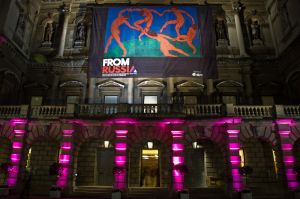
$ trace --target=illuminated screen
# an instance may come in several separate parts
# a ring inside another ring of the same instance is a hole
[[[91,77],[150,77],[191,76],[200,76],[213,77],[215,74],[216,64],[215,41],[214,27],[212,17],[212,8],[205,6],[132,6],[110,7],[95,7],[93,13],[93,27],[91,40],[90,59],[89,65]]]

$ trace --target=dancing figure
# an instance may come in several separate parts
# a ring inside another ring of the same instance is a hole
[[[162,15],[163,15],[168,12],[173,12],[176,17],[176,19],[167,21],[162,27],[161,26],[160,32],[164,32],[163,31],[168,25],[175,24],[175,29],[178,37],[179,35],[180,37],[180,30],[183,25],[185,21],[183,14],[187,15],[192,21],[192,24],[195,24],[194,18],[187,12],[184,10],[180,10],[176,7],[172,7],[171,9],[163,11]]]
[[[154,13],[160,16],[162,16],[162,14],[155,10],[151,9],[144,8],[140,9],[139,8],[137,9],[132,9],[132,11],[139,11],[141,12],[141,16],[144,16],[145,18],[139,20],[134,23],[134,25],[137,29],[137,30],[141,31],[140,35],[139,36],[139,40],[141,40],[141,37],[146,34],[145,33],[149,31],[153,21],[153,14],[151,13]],[[145,29],[140,25],[144,23],[146,23]]]
[[[116,39],[115,40],[118,44],[121,49],[122,49],[123,53],[122,57],[126,57],[127,51],[127,50],[124,45],[121,41],[120,36],[120,31],[119,27],[124,24],[128,26],[129,28],[137,30],[137,28],[129,24],[128,20],[130,16],[131,15],[127,14],[123,16],[123,13],[127,11],[130,11],[130,9],[123,9],[125,10],[122,10],[118,13],[118,17],[112,22],[111,27],[111,34],[107,42],[105,49],[105,53],[109,52],[108,51],[108,49],[112,41],[112,39]]]
[[[194,38],[196,37],[197,31],[197,26],[196,24],[192,24],[189,28],[187,34],[185,35],[181,35],[177,37],[177,41],[182,42],[187,42],[187,43],[192,50],[193,50],[193,54],[196,54],[196,48],[193,43]]]
[[[160,49],[164,56],[171,57],[177,57],[177,56],[170,53],[170,51],[174,51],[180,54],[187,56],[190,56],[187,53],[182,50],[178,48],[177,48],[168,41],[168,39],[173,41],[177,41],[177,40],[169,36],[163,34],[159,34],[155,32],[149,31],[148,32],[144,34],[147,35],[149,38],[157,40],[160,44]]]

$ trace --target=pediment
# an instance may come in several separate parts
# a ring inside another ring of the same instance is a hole
[[[199,88],[203,89],[205,86],[203,84],[193,81],[183,81],[185,82],[181,82],[176,85],[176,88]]]
[[[227,81],[223,81],[217,84],[216,87],[217,88],[232,87],[239,88],[243,88],[244,86],[243,84],[237,81],[231,80],[225,80]]]
[[[161,81],[151,80],[144,80],[142,81],[136,86],[141,87],[159,87],[163,88],[165,87],[164,83],[160,82]]]
[[[25,84],[24,87],[25,88],[39,88],[48,89],[49,87],[47,84],[34,82],[29,82]]]
[[[105,80],[107,81],[100,82],[96,84],[98,88],[112,87],[119,88],[124,88],[125,86],[125,84],[114,80]]]
[[[83,87],[84,85],[81,81],[73,80],[69,80],[71,81],[66,81],[60,84],[59,87]]]

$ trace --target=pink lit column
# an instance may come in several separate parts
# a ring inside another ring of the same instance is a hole
[[[62,167],[61,175],[57,178],[57,183],[55,184],[59,187],[64,189],[72,187],[71,186],[71,182],[72,180],[70,174],[70,167],[72,156],[72,152],[73,144],[72,146],[73,140],[73,136],[74,130],[70,127],[71,128],[66,128],[63,130],[63,134],[60,149],[61,152],[59,158],[59,162]]]
[[[124,172],[122,173],[115,173],[114,176],[114,188],[117,189],[122,190],[126,188],[126,162],[127,158],[126,154],[127,148],[127,138],[128,130],[120,129],[116,129],[118,130],[115,130],[116,139],[115,140],[115,166],[124,168]]]
[[[15,185],[16,187],[19,170],[20,163],[24,137],[26,132],[25,128],[26,124],[27,121],[23,119],[13,119],[11,122],[11,123],[14,127],[14,138],[12,144],[12,152],[10,157],[12,165],[13,165],[11,170],[8,175],[7,180],[7,185],[10,187],[14,187]]]
[[[239,119],[231,119],[233,120],[228,120],[226,121],[227,125],[228,143],[230,163],[231,168],[232,182],[232,189],[235,191],[240,191],[243,189],[244,185],[243,186],[243,181],[240,174],[239,173],[239,169],[241,161],[239,154],[240,145],[239,141],[240,125],[241,120]]]
[[[278,134],[279,132],[281,142],[282,156],[285,168],[285,170],[287,181],[287,185],[290,190],[294,190],[298,188],[299,184],[297,180],[297,175],[293,170],[295,159],[293,153],[293,146],[291,142],[290,136],[291,130],[290,126],[292,125],[293,121],[292,119],[279,119],[275,122],[277,123]]]
[[[184,189],[184,173],[181,173],[177,170],[175,170],[175,166],[180,164],[184,164],[184,153],[183,155],[184,150],[184,146],[183,142],[184,132],[183,130],[171,130],[172,138],[173,138],[172,147],[172,159],[173,167],[172,171],[173,179],[173,187],[174,191],[180,191]]]

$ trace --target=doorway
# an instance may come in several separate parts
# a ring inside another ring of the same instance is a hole
[[[114,152],[113,148],[98,148],[96,158],[97,158],[96,163],[96,168],[95,181],[97,186],[112,186],[114,178],[112,170],[113,170],[114,164]]]
[[[159,150],[157,149],[142,149],[141,169],[141,174],[140,183],[141,187],[159,187],[160,185],[160,181],[159,162]]]

